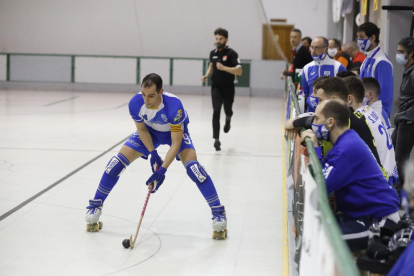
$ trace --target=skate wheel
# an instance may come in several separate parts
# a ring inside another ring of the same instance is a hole
[[[217,240],[221,240],[226,238],[227,236],[227,229],[224,230],[220,232],[214,231],[213,230],[213,234],[212,238]]]
[[[102,229],[103,225],[103,222],[99,221],[99,230]]]

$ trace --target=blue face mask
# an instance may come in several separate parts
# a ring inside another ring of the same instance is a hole
[[[313,60],[317,62],[322,60],[326,57],[323,55],[327,55],[324,53],[320,54],[322,55],[318,55],[316,56],[312,55]]]
[[[370,40],[371,39],[357,39],[357,43],[361,50],[364,51],[368,51],[368,50],[370,47],[372,43]]]
[[[405,59],[405,55],[403,54],[398,54],[397,52],[396,57],[396,62],[400,65],[405,66],[407,64],[408,60],[409,59]]]
[[[310,97],[309,99],[311,104],[314,109],[316,109],[317,106],[319,102],[319,99],[316,97],[310,96]]]
[[[330,130],[328,130],[325,126],[325,125],[328,120],[323,124],[319,125],[315,124],[312,124],[312,129],[315,134],[316,137],[320,140],[324,140],[329,141],[330,135]]]

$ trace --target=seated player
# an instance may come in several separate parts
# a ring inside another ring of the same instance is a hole
[[[330,99],[340,99],[347,103],[348,99],[348,88],[343,79],[336,77],[321,77],[321,80],[315,80],[316,83],[314,91],[315,96],[317,97],[319,102]],[[354,112],[353,108],[349,108],[351,112],[350,117],[350,128],[356,131],[361,138],[368,146],[381,168],[382,167],[376,147],[374,138],[363,114]],[[288,120],[285,125],[285,129],[292,132],[296,129],[307,128],[305,129],[310,129],[314,118],[313,114],[309,113],[307,114],[303,114],[301,118],[296,118]],[[322,141],[323,148],[322,149],[323,155],[326,155],[332,145],[328,142]],[[384,168],[383,171],[384,176],[388,181],[388,174]]]
[[[346,241],[352,252],[356,252],[368,247],[369,227],[373,219],[379,220],[382,227],[387,219],[397,224],[399,220],[398,209],[399,199],[395,190],[389,186],[369,149],[356,132],[348,127],[350,118],[350,110],[342,100],[326,100],[318,104],[312,126],[312,130],[305,130],[301,135],[303,141],[307,136],[312,139],[316,152],[321,163],[328,194],[333,192],[335,196],[337,209],[341,214],[337,216],[343,239]],[[329,140],[333,146],[326,157],[322,157],[318,139]]]
[[[137,130],[124,144],[117,155],[111,158],[105,169],[94,198],[89,201],[88,210],[86,214],[87,230],[97,230],[97,224],[102,211],[103,203],[118,180],[123,171],[135,160],[140,157],[144,159],[150,158],[150,163],[153,173],[146,183],[147,185],[154,183],[153,192],[157,191],[163,182],[168,168],[175,158],[183,163],[188,175],[197,186],[209,205],[213,215],[213,237],[225,238],[227,232],[226,228],[227,222],[225,208],[221,204],[212,179],[198,161],[197,156],[188,129],[189,117],[180,100],[174,95],[163,90],[161,77],[153,73],[144,77],[141,85],[142,91],[134,96],[129,103],[130,114],[135,123]],[[161,145],[171,146],[163,161],[158,154],[156,149]]]
[[[345,78],[344,80],[348,87],[349,93],[348,105],[358,112],[364,114],[366,121],[369,125],[376,142],[376,146],[381,163],[388,174],[389,178],[389,183],[392,187],[398,180],[398,173],[395,158],[394,149],[391,138],[385,126],[381,120],[379,115],[370,107],[362,103],[365,95],[366,95],[363,83],[358,77],[354,76]]]
[[[378,115],[380,115],[382,121],[386,127],[390,135],[391,135],[392,131],[393,130],[389,119],[387,114],[383,109],[381,100],[379,100],[380,90],[380,86],[378,82],[375,78],[371,77],[367,77],[361,79],[364,85],[365,91],[364,99],[362,104],[370,106]]]

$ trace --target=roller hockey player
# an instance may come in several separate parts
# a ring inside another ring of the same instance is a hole
[[[227,221],[225,209],[221,204],[212,179],[198,161],[194,146],[188,130],[189,118],[180,100],[174,95],[163,90],[161,77],[156,74],[149,74],[143,79],[141,87],[142,91],[133,97],[129,104],[130,115],[135,122],[137,130],[122,147],[117,155],[111,158],[105,169],[94,198],[90,200],[86,215],[87,231],[99,231],[103,224],[99,220],[104,202],[107,197],[123,172],[133,161],[140,157],[144,159],[150,158],[150,164],[153,173],[145,184],[154,183],[153,192],[157,191],[164,181],[167,169],[175,158],[182,161],[190,178],[194,181],[212,210],[213,219],[213,239],[224,239],[227,235]],[[171,146],[163,161],[158,154],[156,148],[161,145]]]

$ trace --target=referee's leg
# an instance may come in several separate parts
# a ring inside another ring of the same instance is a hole
[[[233,105],[235,93],[235,89],[234,86],[231,86],[224,88],[223,95],[224,93],[224,105],[223,103],[225,113],[226,115],[226,122],[224,127],[224,131],[225,133],[229,132],[230,128],[231,116],[232,118],[233,112],[232,107]]]
[[[213,124],[213,137],[215,140],[214,147],[215,147],[217,151],[221,150],[220,145],[221,145],[219,141],[220,127],[220,119],[221,107],[223,103],[223,97],[221,92],[219,88],[215,86],[212,86],[211,93],[212,97],[213,113],[212,126]]]

